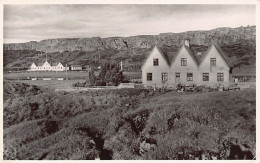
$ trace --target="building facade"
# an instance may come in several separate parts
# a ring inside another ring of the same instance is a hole
[[[65,71],[66,69],[68,70],[69,68],[68,67],[66,68],[61,62],[52,64],[52,66],[47,60],[43,63],[38,63],[37,65],[34,63],[32,63],[28,71]]]
[[[82,66],[78,65],[72,65],[71,68],[72,71],[81,71],[82,70]]]
[[[169,56],[165,55],[156,45],[148,56],[142,66],[142,82],[145,87],[170,87],[174,88],[179,84],[189,85],[193,84],[200,85],[207,85],[211,86],[216,85],[229,85],[231,68],[230,64],[226,56],[217,45],[211,45],[206,52],[202,54],[200,53],[195,54],[189,44],[189,40],[185,40],[184,45],[182,45],[176,54],[169,61]]]

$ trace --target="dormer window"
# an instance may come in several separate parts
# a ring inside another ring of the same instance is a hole
[[[158,66],[159,65],[159,61],[158,58],[154,58],[153,60],[153,64],[154,66]]]
[[[210,58],[210,66],[216,66],[216,58]]]
[[[187,58],[181,58],[181,66],[187,66]]]

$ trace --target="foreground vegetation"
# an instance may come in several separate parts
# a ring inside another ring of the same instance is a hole
[[[97,158],[104,159],[253,159],[255,152],[256,135],[255,128],[256,113],[255,108],[256,97],[255,90],[244,90],[233,92],[180,93],[163,91],[151,91],[140,89],[103,90],[77,93],[56,92],[38,87],[20,83],[4,82],[4,159],[93,159]]]

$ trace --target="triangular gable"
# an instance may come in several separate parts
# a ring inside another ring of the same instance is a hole
[[[155,49],[157,49],[159,53],[165,61],[169,67],[170,65],[168,58],[163,54],[165,53],[161,53],[163,52],[155,45],[153,49],[150,53],[146,58],[143,63],[141,69],[143,68],[143,67],[146,63],[148,59],[151,55]]]
[[[63,68],[64,66],[60,61],[58,65],[61,65]]]
[[[206,53],[202,59],[201,58],[200,66],[202,64],[205,59],[209,54],[210,49],[213,47],[215,47],[215,48],[220,55],[221,57],[224,61],[228,67],[232,67],[231,62],[230,64],[227,60],[227,57],[224,53],[220,48],[221,47],[217,47],[219,46],[213,44],[213,45],[210,46],[206,52]]]
[[[35,63],[32,63],[31,66],[32,68],[32,66],[37,67]]]
[[[171,65],[169,66],[172,66],[178,56],[179,56],[182,49],[182,48],[186,50],[189,55],[190,55],[192,59],[195,63],[198,67],[199,66],[199,62],[198,61],[190,49],[190,48],[184,45],[182,45],[180,49],[178,51],[176,55],[172,58]]]

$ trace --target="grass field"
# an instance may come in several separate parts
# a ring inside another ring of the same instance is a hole
[[[60,78],[77,79],[86,79],[88,75],[88,73],[84,71],[80,72],[75,72],[69,71],[66,76],[66,73],[67,72],[37,72],[19,73],[8,73],[4,74],[4,79],[11,79],[15,80],[20,79],[20,80],[30,78]]]
[[[255,89],[249,89],[237,91],[194,93],[179,93],[172,91],[152,91],[141,89],[104,90],[72,93],[64,92],[56,92],[49,90],[44,90],[28,85],[9,81],[4,83],[4,146],[4,159],[93,159],[97,158],[104,159],[154,159],[158,160],[173,159],[244,159],[251,159],[255,156],[256,134],[256,94]]]
[[[16,81],[22,83],[30,84],[38,86],[43,87],[54,89],[67,88],[71,88],[72,86],[72,84],[79,82],[83,82],[87,81],[83,79],[80,79],[76,80],[60,80],[62,81],[56,80],[22,80]]]

